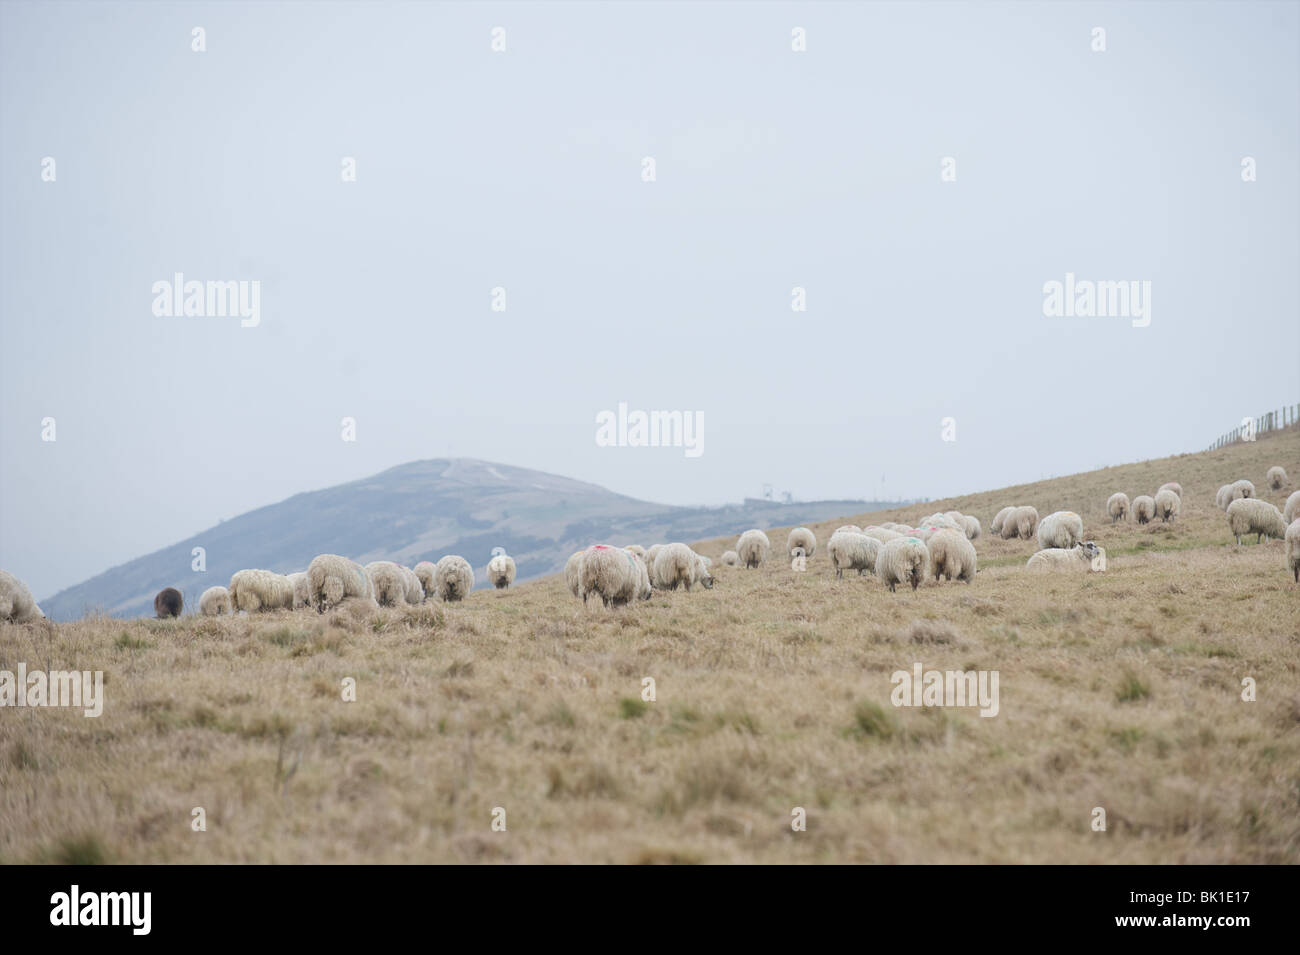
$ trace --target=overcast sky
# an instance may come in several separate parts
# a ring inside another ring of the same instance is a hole
[[[1300,226],[1296,4],[857,4],[853,3],[217,4],[0,4],[0,376],[0,565],[28,581],[38,598],[252,508],[424,457],[469,456],[561,473],[652,501],[706,505],[758,495],[766,482],[801,499],[950,495],[1201,448],[1246,416],[1300,400]],[[596,416],[619,406],[702,413],[703,450],[597,446]],[[189,280],[260,282],[260,319],[155,316],[153,284],[180,272]],[[1044,316],[1045,282],[1150,281],[1149,318]],[[1243,182],[1242,157],[1254,157],[1257,181]],[[807,311],[791,310],[793,288],[806,289]],[[356,441],[342,440],[342,418],[356,419]],[[506,289],[506,311],[492,311],[493,288]],[[794,27],[806,29],[806,52],[792,50]],[[356,159],[356,182],[343,181],[344,156]],[[493,27],[505,28],[505,52],[493,52]],[[956,441],[943,441],[942,418],[954,418]],[[54,417],[56,441],[42,441],[44,418]]]

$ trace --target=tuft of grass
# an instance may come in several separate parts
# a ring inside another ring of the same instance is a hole
[[[622,719],[637,719],[644,715],[649,709],[649,704],[639,698],[629,697],[624,697],[619,700],[619,714]]]
[[[113,645],[119,649],[136,650],[147,649],[152,645],[141,638],[137,637],[126,631],[122,631],[117,637]]]
[[[1129,670],[1124,676],[1116,692],[1116,698],[1120,703],[1133,702],[1149,698],[1151,694],[1150,687],[1137,675]]]
[[[896,717],[875,701],[861,701],[854,710],[854,721],[848,732],[853,736],[860,739],[875,739],[887,741],[893,738],[899,732]]]

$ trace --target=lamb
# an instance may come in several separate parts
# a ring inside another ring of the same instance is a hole
[[[1300,518],[1296,518],[1288,527],[1285,536],[1287,565],[1293,574],[1296,584],[1300,584]]]
[[[1154,519],[1156,512],[1156,505],[1153,497],[1146,495],[1140,495],[1133,499],[1133,511],[1136,522],[1143,525]]]
[[[857,570],[860,577],[866,572],[874,572],[877,556],[882,545],[880,541],[862,533],[844,530],[838,530],[831,536],[827,545],[827,553],[836,572],[836,578],[842,578],[844,570]]]
[[[1072,548],[1051,548],[1039,550],[1029,558],[1026,567],[1030,570],[1068,570],[1085,571],[1090,569],[1092,561],[1099,553],[1097,545],[1091,541],[1076,543]]]
[[[990,526],[990,534],[1001,536],[1006,518],[1015,510],[1015,506],[1006,506],[997,512]]]
[[[1158,489],[1157,494],[1161,491],[1168,490],[1172,491],[1181,499],[1183,492],[1181,485],[1176,482],[1169,482],[1162,485]]]
[[[1286,471],[1280,466],[1274,466],[1269,468],[1266,474],[1266,482],[1271,489],[1275,491],[1280,490],[1289,483],[1288,477]]]
[[[1161,488],[1154,497],[1155,514],[1160,517],[1163,523],[1177,519],[1181,503],[1180,496],[1172,490],[1167,488]]]
[[[1290,495],[1285,503],[1283,511],[1284,519],[1288,524],[1300,515],[1300,489]]]
[[[897,584],[901,582],[910,582],[914,591],[918,588],[922,580],[927,576],[929,567],[929,552],[925,544],[915,537],[901,537],[882,545],[876,560],[876,575],[894,592]]]
[[[761,529],[749,529],[739,537],[736,548],[740,561],[748,568],[756,568],[767,558],[770,548],[770,542],[767,536]]]
[[[586,550],[579,550],[571,555],[567,561],[564,570],[564,574],[567,587],[575,597],[580,596],[581,580],[581,563]]]
[[[183,608],[183,597],[180,591],[172,587],[167,587],[158,593],[154,600],[154,606],[156,617],[160,619],[180,616]]]
[[[787,552],[790,557],[794,557],[796,548],[801,548],[806,558],[811,559],[816,551],[816,538],[812,531],[805,527],[800,526],[791,530],[787,539]]]
[[[982,532],[982,528],[978,519],[970,515],[963,515],[963,522],[965,526],[965,533],[968,540],[974,540],[979,538]]]
[[[459,555],[446,555],[439,560],[435,566],[434,581],[436,595],[446,602],[463,600],[472,590],[474,585],[474,574],[469,562]]]
[[[374,596],[369,577],[361,565],[345,557],[332,554],[322,554],[313,559],[308,569],[309,604],[319,612],[338,606],[348,599],[373,600]]]
[[[44,614],[36,603],[25,583],[9,572],[0,570],[0,621],[23,623],[45,618]]]
[[[286,575],[293,589],[293,610],[299,610],[309,607],[311,603],[309,582],[307,572],[297,572]]]
[[[721,563],[725,566],[738,566],[740,561],[737,551],[733,550],[728,550],[723,552],[720,559]]]
[[[429,561],[421,561],[414,566],[413,572],[421,586],[425,599],[435,595],[434,578],[435,565]]]
[[[1126,493],[1118,492],[1111,495],[1107,502],[1107,512],[1112,520],[1112,524],[1120,520],[1127,522],[1130,512],[1130,500]]]
[[[1039,516],[1036,508],[1029,506],[1017,506],[1005,517],[1001,532],[1002,539],[1011,539],[1015,538],[1032,539],[1039,524]]]
[[[1283,538],[1287,531],[1287,526],[1280,511],[1269,502],[1254,498],[1233,500],[1226,511],[1231,533],[1235,535],[1237,544],[1241,545],[1241,538],[1252,533],[1257,533],[1257,543],[1261,542],[1264,535],[1273,538]]]
[[[949,580],[956,579],[970,583],[976,572],[976,554],[974,546],[966,536],[959,531],[940,529],[933,534],[927,544],[930,565],[935,581],[945,577]]]
[[[268,570],[256,569],[246,569],[234,573],[228,587],[233,613],[244,611],[251,613],[293,608],[294,596],[293,586],[285,576]]]
[[[1254,498],[1256,494],[1255,486],[1248,480],[1242,479],[1232,483],[1232,499]]]
[[[514,582],[516,575],[516,564],[511,556],[503,554],[498,554],[491,559],[487,566],[487,580],[497,589],[507,589]],[[637,550],[641,550],[638,544],[625,549],[635,555]]]
[[[675,590],[681,585],[689,592],[693,583],[699,583],[708,589],[712,588],[714,582],[703,559],[687,545],[683,543],[670,543],[658,552],[653,568],[652,580],[658,589]]]
[[[199,606],[200,614],[204,616],[219,616],[231,613],[231,601],[228,589],[223,586],[214,586],[206,589],[200,597]]]
[[[625,605],[635,599],[648,600],[653,595],[645,563],[638,556],[622,549],[599,544],[586,549],[580,562],[580,596],[584,603],[593,592],[599,595],[605,607]],[[693,573],[694,561],[691,565]]]

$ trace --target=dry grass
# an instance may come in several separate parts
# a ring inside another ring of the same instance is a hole
[[[977,540],[982,568],[973,585],[945,584],[891,595],[873,578],[835,579],[821,547],[805,575],[774,559],[758,571],[720,567],[716,590],[666,594],[620,612],[580,607],[557,578],[473,596],[464,604],[361,617],[286,613],[219,620],[113,621],[0,628],[0,665],[105,670],[107,705],[99,720],[60,710],[0,710],[0,860],[8,862],[1078,862],[1161,863],[1296,862],[1300,852],[1300,592],[1284,571],[1281,541],[1235,548],[1212,498],[1219,484],[1245,475],[1275,504],[1286,497],[1263,490],[1264,469],[1275,462],[1300,475],[1300,438],[1295,431],[1217,452],[1176,457],[911,508],[892,516],[910,518],[954,506],[988,520],[1006,502],[1076,510],[1111,557],[1106,575],[1027,576],[1028,542]],[[888,674],[921,661],[927,668],[1000,670],[1001,714],[984,720],[972,709],[895,709]],[[1110,492],[1149,493],[1169,479],[1184,485],[1184,514],[1176,526],[1110,525],[1103,508]],[[1089,830],[1092,807],[1108,810],[1108,832]],[[1258,703],[1240,700],[1242,677],[1258,681]],[[658,701],[641,703],[642,677],[655,678]],[[790,830],[793,807],[807,809],[807,832]],[[190,830],[194,806],[206,808],[208,831]],[[507,833],[489,827],[496,806],[507,809]],[[341,701],[343,678],[357,680],[357,702]],[[735,540],[700,544],[714,558]]]

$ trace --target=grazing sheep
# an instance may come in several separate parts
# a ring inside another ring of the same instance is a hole
[[[787,539],[787,552],[790,557],[794,557],[796,548],[801,548],[806,558],[810,559],[814,556],[816,549],[816,538],[812,531],[805,527],[800,526],[791,530]]]
[[[1112,520],[1112,524],[1121,520],[1127,522],[1130,512],[1130,500],[1126,493],[1118,492],[1111,495],[1107,502],[1107,512]]]
[[[404,572],[405,568],[392,561],[375,561],[365,565],[364,571],[369,579],[374,598],[380,606],[393,607],[400,606],[408,602],[408,584],[409,580]]]
[[[183,597],[180,591],[172,587],[168,587],[159,592],[154,599],[154,606],[156,617],[160,619],[180,616],[183,608]]]
[[[689,592],[693,583],[699,583],[710,590],[714,583],[702,558],[687,545],[683,543],[671,543],[662,548],[656,556],[651,577],[654,584],[657,588],[665,590],[675,590],[682,585]]]
[[[1248,498],[1254,498],[1256,495],[1256,489],[1252,482],[1246,479],[1242,479],[1232,483],[1232,500]]]
[[[982,531],[982,527],[978,519],[970,515],[963,515],[963,522],[965,526],[965,531],[966,537],[970,540],[978,539],[981,535]]]
[[[935,529],[951,529],[964,531],[964,524],[959,520],[961,516],[957,511],[947,513],[935,513],[918,522],[917,528],[931,527]],[[949,515],[957,515],[955,518]]]
[[[1039,516],[1036,508],[1029,506],[1016,506],[1009,514],[1005,516],[1001,531],[1002,539],[1022,538],[1027,540],[1033,538],[1039,523]]]
[[[644,557],[647,568],[651,568],[658,553],[663,548],[664,544],[656,544],[648,548]]]
[[[472,591],[474,584],[474,573],[468,561],[459,555],[446,555],[439,560],[435,566],[434,578],[435,592],[445,602],[462,600]]]
[[[952,521],[956,529],[965,533],[966,527],[966,516],[962,513],[955,510],[945,512],[943,516]]]
[[[418,605],[422,603],[425,597],[423,586],[422,582],[412,569],[399,564],[406,582],[406,603],[413,605]]]
[[[1168,490],[1172,491],[1181,499],[1183,492],[1181,485],[1176,482],[1169,482],[1162,485],[1158,489],[1157,494],[1161,491]]]
[[[1155,513],[1164,522],[1175,521],[1179,514],[1181,502],[1180,496],[1169,488],[1163,488],[1157,492],[1154,499]]]
[[[736,550],[740,560],[747,568],[756,568],[767,558],[770,548],[770,542],[767,536],[761,529],[750,529],[743,533],[738,540]]]
[[[1232,498],[1232,485],[1228,484],[1220,487],[1216,493],[1216,506],[1225,511]]]
[[[322,554],[313,559],[308,569],[309,604],[319,612],[323,612],[341,604],[347,599],[373,600],[374,596],[369,578],[361,565],[345,557],[332,554]]]
[[[733,550],[728,550],[723,552],[720,559],[721,563],[725,566],[738,566],[740,562],[737,551]]]
[[[487,566],[487,579],[497,589],[505,589],[512,585],[516,576],[516,564],[512,557],[502,554],[492,557]],[[640,551],[639,544],[624,549],[636,556],[635,548]]]
[[[882,544],[886,543],[891,540],[906,536],[910,536],[901,533],[890,528],[870,526],[863,531],[864,534],[877,540]]]
[[[644,561],[638,556],[623,549],[601,544],[586,549],[580,562],[580,596],[584,603],[593,592],[599,595],[605,607],[626,605],[634,599],[651,599],[652,590]],[[690,567],[693,574],[694,561]]]
[[[1091,541],[1085,541],[1068,548],[1051,548],[1040,550],[1029,558],[1026,567],[1031,570],[1070,570],[1085,571],[1090,569],[1092,561],[1099,553],[1097,545]]]
[[[307,572],[296,572],[285,575],[293,589],[293,610],[299,610],[310,606],[310,589]]]
[[[1153,497],[1146,495],[1141,495],[1134,498],[1132,503],[1134,516],[1137,522],[1143,525],[1153,520],[1156,514],[1156,505]]]
[[[586,550],[581,550],[572,554],[566,562],[564,570],[564,575],[568,588],[575,597],[580,596],[581,580],[581,563]]]
[[[1281,489],[1289,483],[1288,477],[1286,471],[1280,466],[1274,466],[1269,468],[1266,474],[1266,483],[1272,490],[1276,491]]]
[[[862,528],[856,525],[848,524],[850,525],[843,525],[835,530],[833,533],[838,533],[842,531],[858,533],[862,533]]]
[[[232,577],[228,588],[231,600],[232,612],[237,613],[241,611],[252,613],[293,608],[294,596],[293,586],[285,576],[268,570],[247,569],[236,572]]]
[[[1300,489],[1290,495],[1284,505],[1283,514],[1284,519],[1288,524],[1300,515]]]
[[[422,589],[425,598],[429,598],[435,594],[434,580],[435,564],[429,561],[421,561],[416,564],[413,571]]]
[[[842,578],[844,570],[857,570],[860,576],[867,572],[874,572],[876,560],[881,544],[879,540],[862,533],[844,530],[840,530],[832,534],[827,545],[827,553],[835,570],[837,578]]]
[[[200,597],[199,606],[200,614],[204,616],[219,616],[231,613],[231,601],[228,589],[223,586],[213,586],[205,590]]]
[[[991,534],[1001,536],[1006,518],[1015,510],[1015,506],[1006,506],[997,512],[989,528]]]
[[[644,561],[646,558],[647,552],[645,548],[637,544],[633,544],[631,545],[627,545],[624,549],[640,557]]]
[[[0,570],[0,621],[23,623],[44,618],[44,614],[36,603],[25,583],[9,572]]]
[[[1296,583],[1300,584],[1300,518],[1296,518],[1288,527],[1285,536],[1287,566],[1292,572]]]
[[[929,552],[930,568],[936,581],[944,577],[949,580],[958,579],[969,584],[976,573],[976,552],[972,543],[962,532],[948,529],[940,529],[933,534],[926,545]]]
[[[1241,538],[1252,533],[1257,533],[1257,543],[1261,542],[1264,536],[1272,538],[1283,538],[1288,530],[1282,514],[1272,503],[1255,498],[1234,500],[1227,509],[1227,516],[1231,533],[1236,537],[1237,544],[1241,545]]]
[[[876,574],[889,588],[891,592],[895,591],[896,584],[902,582],[910,582],[914,592],[928,573],[929,565],[929,552],[925,544],[915,537],[901,537],[882,545],[876,560]]]

